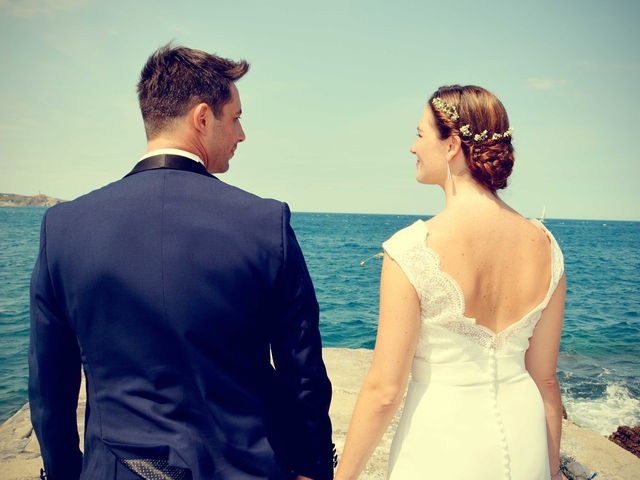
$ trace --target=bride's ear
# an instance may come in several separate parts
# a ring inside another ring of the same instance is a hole
[[[447,160],[453,159],[461,150],[461,140],[460,136],[456,135],[451,135],[448,140]]]

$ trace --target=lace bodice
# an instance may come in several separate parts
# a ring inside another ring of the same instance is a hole
[[[551,278],[546,296],[537,306],[523,317],[505,329],[497,333],[484,326],[477,324],[475,319],[465,316],[465,305],[463,293],[455,280],[440,268],[440,260],[438,254],[427,246],[427,229],[426,222],[418,221],[393,235],[390,239],[383,243],[383,247],[387,254],[397,262],[415,289],[419,297],[421,308],[421,331],[415,356],[431,362],[442,363],[458,362],[477,358],[479,350],[490,350],[500,355],[512,355],[526,351],[535,326],[548,303],[563,273],[563,255],[552,234],[538,220],[531,220],[540,228],[544,230],[550,240],[552,252],[551,259]]]

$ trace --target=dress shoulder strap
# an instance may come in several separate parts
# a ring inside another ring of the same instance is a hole
[[[427,260],[424,255],[427,230],[423,221],[419,220],[411,225],[397,232],[382,244],[384,250],[401,268],[414,288],[419,292],[422,278],[424,274],[425,261]]]
[[[552,284],[549,290],[548,297],[552,295],[560,279],[564,273],[564,259],[562,251],[558,243],[553,235],[545,225],[540,220],[532,220],[533,223],[545,233],[549,239],[551,248],[551,260]]]

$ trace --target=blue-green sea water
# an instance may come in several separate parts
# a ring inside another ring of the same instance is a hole
[[[568,414],[575,422],[605,434],[612,432],[620,425],[640,425],[640,222],[564,220],[548,220],[544,223],[553,233],[563,250],[568,283],[567,304],[559,364],[559,377]],[[399,215],[372,215],[305,213],[294,213],[292,219],[315,285],[321,309],[321,330],[325,346],[353,348],[374,348],[377,318],[380,260],[374,257],[361,267],[361,261],[381,251],[381,243],[396,231],[414,222],[419,217]],[[6,419],[27,401],[27,360],[29,325],[28,286],[31,272],[38,250],[39,225],[45,209],[34,207],[18,208],[0,207],[0,421]]]

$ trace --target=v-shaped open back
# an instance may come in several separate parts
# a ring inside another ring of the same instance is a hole
[[[513,340],[513,348],[523,351],[528,347],[528,339],[557,286],[563,271],[562,253],[552,234],[539,221],[532,221],[547,234],[551,245],[551,275],[545,297],[526,313],[518,315],[516,320],[497,332],[486,326],[478,323],[474,317],[465,315],[465,299],[463,291],[457,281],[450,275],[441,269],[439,254],[427,244],[428,228],[424,221],[417,221],[412,225],[398,232],[383,244],[385,250],[399,265],[417,292],[420,303],[423,328],[419,344],[424,342],[437,331],[436,327],[443,328],[458,335],[462,335],[474,342],[486,347],[498,347]]]
[[[432,256],[439,274],[448,282],[458,298],[459,315],[480,328],[483,328],[492,334],[497,335],[512,328],[538,312],[542,311],[546,306],[549,301],[554,290],[554,266],[556,259],[554,255],[554,243],[555,241],[550,233],[539,220],[531,220],[532,223],[542,230],[549,241],[550,271],[548,285],[544,297],[532,308],[517,317],[515,321],[497,331],[489,327],[478,322],[478,318],[467,313],[467,301],[460,283],[450,274],[443,270],[440,255],[436,250],[430,247],[428,242],[429,230],[426,222],[422,221],[424,229],[424,240],[423,244],[427,254]]]

